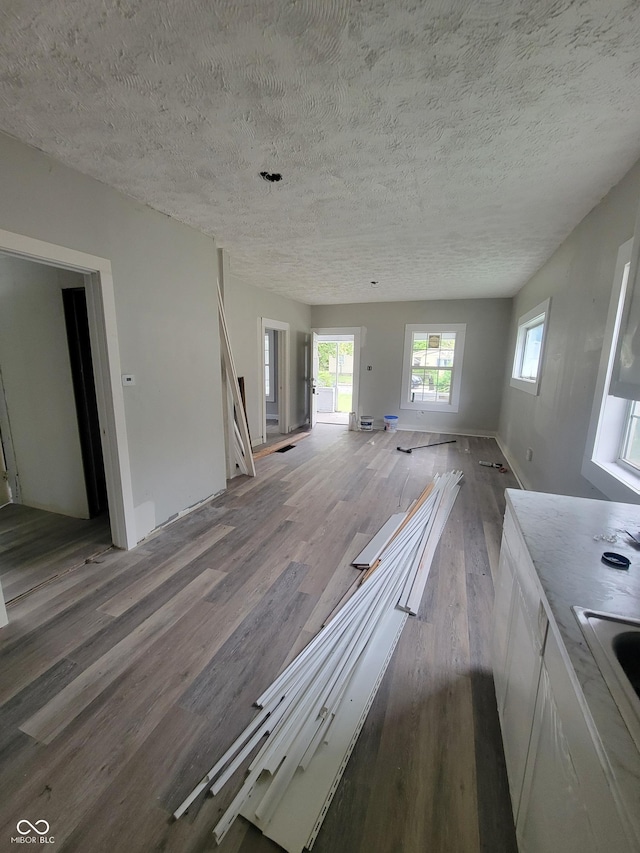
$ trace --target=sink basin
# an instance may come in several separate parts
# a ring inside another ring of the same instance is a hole
[[[613,643],[613,649],[618,661],[628,678],[637,696],[640,698],[640,630],[626,631],[616,637]]]
[[[572,609],[600,671],[636,745],[640,750],[640,621],[609,613],[596,611],[574,606]]]

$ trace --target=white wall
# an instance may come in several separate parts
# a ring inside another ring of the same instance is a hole
[[[112,265],[120,356],[123,373],[135,374],[136,385],[125,390],[125,411],[134,500],[140,522],[138,538],[176,513],[225,488],[225,460],[221,408],[221,380],[216,295],[217,258],[213,240],[68,168],[6,136],[0,134],[0,228],[109,259]]]
[[[581,470],[614,274],[617,253],[620,245],[632,236],[640,189],[640,164],[637,164],[582,221],[548,261],[529,281],[514,300],[499,433],[513,465],[526,487],[536,490],[588,497],[603,497],[581,474]],[[517,318],[550,296],[551,303],[544,362],[539,396],[533,396],[508,385],[513,358]],[[526,462],[526,448],[533,449],[533,461]]]
[[[511,305],[511,299],[488,299],[484,300],[453,300],[422,302],[388,302],[312,307],[311,318],[313,328],[364,326],[366,330],[361,351],[358,416],[365,414],[373,416],[375,426],[381,427],[384,415],[398,414],[400,428],[452,433],[492,434],[497,430],[501,398],[507,336]],[[467,323],[460,404],[458,413],[419,412],[400,408],[402,371],[405,325],[413,323]]]
[[[224,296],[225,312],[233,355],[238,375],[245,378],[246,401],[250,434],[254,445],[262,439],[262,391],[261,376],[262,352],[258,347],[262,344],[259,323],[261,317],[290,324],[290,348],[289,352],[290,386],[289,424],[291,430],[304,424],[307,417],[306,395],[307,391],[304,374],[305,360],[305,347],[309,340],[311,310],[309,306],[238,281],[233,274],[233,257],[225,279]]]
[[[0,257],[0,364],[16,465],[20,486],[20,502],[28,506],[81,518],[89,517],[61,291],[62,287],[82,287],[84,282],[82,275],[11,257]],[[9,425],[2,424],[4,435]]]

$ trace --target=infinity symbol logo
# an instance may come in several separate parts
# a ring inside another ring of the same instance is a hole
[[[27,820],[23,820],[18,821],[16,828],[21,835],[26,835],[34,832],[40,835],[46,835],[49,831],[50,825],[45,819],[39,820],[34,824]],[[41,829],[37,827],[45,827]]]

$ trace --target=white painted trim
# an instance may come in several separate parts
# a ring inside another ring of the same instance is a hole
[[[620,245],[617,257],[599,367],[581,472],[585,478],[611,500],[621,502],[640,503],[640,478],[617,463],[622,433],[626,422],[628,401],[622,398],[612,396],[609,392],[611,379],[615,366],[617,346],[623,315],[624,304],[628,303],[629,273],[633,238]],[[621,299],[623,288],[627,288],[625,298]]]
[[[542,374],[546,340],[548,332],[550,301],[550,297],[520,317],[517,323],[516,343],[515,347],[510,380],[510,385],[532,395],[538,395]],[[516,375],[517,363],[520,359],[524,343],[524,338],[528,329],[534,325],[533,321],[542,316],[543,329],[536,380],[523,379]]]
[[[356,413],[356,418],[359,419],[359,396],[361,353],[361,349],[364,342],[363,327],[335,327],[331,328],[312,328],[312,348],[313,348],[312,359],[314,356],[317,340],[313,334],[320,336],[335,335],[341,338],[344,336],[353,336],[354,350],[353,376],[352,399],[351,410]]]
[[[629,270],[624,301],[615,348],[615,353],[610,371],[609,394],[629,400],[638,400],[640,396],[640,383],[636,338],[640,309],[638,305],[640,298],[640,203],[636,215],[633,238],[624,245],[629,246],[628,253]]]
[[[514,460],[499,434],[495,434],[495,439],[512,473],[515,477],[521,489],[526,490],[531,490],[531,486],[527,482],[525,477],[514,462]]]
[[[459,409],[466,333],[467,324],[441,323],[422,323],[418,324],[406,324],[402,366],[402,383],[400,395],[400,409],[426,412],[457,413]],[[443,334],[447,332],[454,332],[456,336],[452,374],[450,403],[439,402],[411,401],[404,394],[409,390],[413,368],[409,356],[411,352],[412,338],[414,332],[429,334]]]
[[[457,435],[471,437],[478,437],[487,438],[496,437],[496,432],[493,430],[486,430],[468,429],[456,427],[452,430],[443,429],[441,425],[434,424],[430,426],[429,425],[411,426],[406,426],[399,424],[396,431],[403,431],[423,433],[435,433],[445,435]],[[379,423],[383,424],[382,418]]]
[[[84,273],[99,419],[101,434],[113,544],[120,548],[131,549],[137,544],[137,539],[123,393],[120,377],[120,365],[112,272],[109,260],[0,229],[0,249],[28,260]]]
[[[267,329],[273,329],[279,332],[277,348],[279,393],[278,394],[279,429],[282,434],[288,434],[290,430],[290,323],[262,317],[258,319],[260,375],[260,394],[262,442],[266,442],[266,399],[264,375],[265,368],[264,355],[264,336]]]
[[[318,342],[318,337],[315,331],[312,330],[310,335],[311,341],[311,369],[308,387],[309,403],[309,422],[312,429],[317,422],[317,406],[318,398],[317,391],[318,385],[319,359],[317,346]]]
[[[407,515],[406,511],[392,515],[378,531],[363,550],[351,561],[351,565],[360,568],[369,568],[376,560],[389,543],[404,520]]]
[[[119,354],[113,282],[110,269],[93,272],[85,277],[85,286],[99,420],[100,426],[113,542],[118,547],[130,549],[137,545],[138,537],[136,528],[128,444],[126,436],[126,421]]]
[[[241,395],[231,346],[229,338],[221,289],[219,283],[216,285],[221,350],[227,386],[231,393],[233,404],[228,410],[233,413],[233,423],[229,425],[229,448],[233,447],[234,458],[241,472],[253,477],[256,475],[247,420]]]
[[[1,366],[0,367],[0,476],[6,474],[7,489],[9,494],[9,502],[21,503],[19,471],[17,469],[17,463],[15,455],[9,414],[7,406]]]

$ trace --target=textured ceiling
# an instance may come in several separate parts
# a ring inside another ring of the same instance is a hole
[[[69,165],[215,237],[229,252],[232,270],[238,278],[308,303],[323,303],[513,295],[640,155],[640,3],[628,0],[253,0],[3,0],[0,10],[0,128]],[[264,170],[283,174],[281,183],[267,183],[258,176]]]

